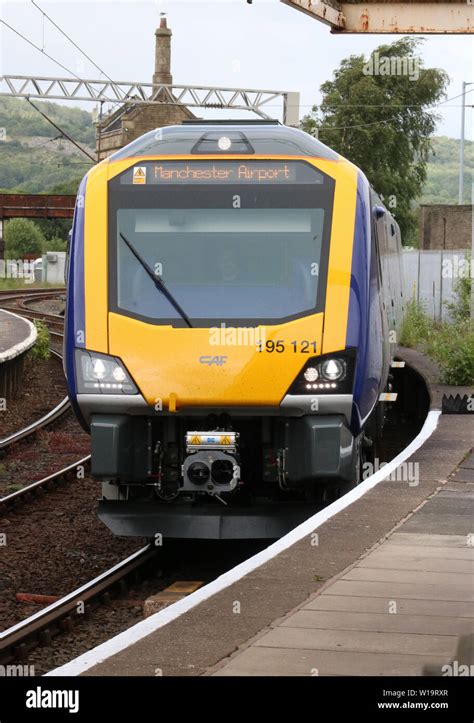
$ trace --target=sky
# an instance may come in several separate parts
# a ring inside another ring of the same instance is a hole
[[[196,0],[151,0],[147,2],[132,2],[128,0],[64,0],[53,2],[34,0],[89,56],[106,74],[115,80],[151,82],[154,62],[154,30],[159,23],[161,12],[166,12],[168,25],[172,30],[172,70],[174,83],[299,91],[301,95],[301,117],[320,101],[319,85],[330,78],[342,59],[352,54],[367,54],[380,44],[394,41],[398,36],[370,35],[332,35],[327,26],[276,0],[254,0],[253,5],[241,0],[218,0],[211,2]],[[439,107],[441,117],[436,133],[456,138],[460,136],[461,112],[460,97],[462,81],[473,82],[474,38],[462,35],[453,36],[426,36],[421,52],[426,66],[443,68],[451,78],[446,97],[454,99]],[[98,70],[46,20],[30,0],[0,1],[0,17],[77,75],[93,79],[101,77]],[[0,24],[0,74],[66,77],[67,73],[4,26]],[[466,138],[473,138],[474,108],[466,107]],[[468,88],[467,104],[474,104],[474,84]],[[75,104],[92,111],[93,104]],[[278,118],[282,107],[276,106],[273,110]],[[205,112],[197,110],[198,115],[206,116]]]

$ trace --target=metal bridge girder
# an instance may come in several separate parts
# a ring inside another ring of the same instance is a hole
[[[266,119],[274,117],[278,114],[276,110],[269,115],[264,106],[276,101],[281,101],[283,112],[283,122],[289,125],[297,125],[299,121],[299,93],[286,91],[205,86],[172,85],[132,82],[46,77],[4,75],[0,77],[0,96],[8,96],[49,100],[68,100],[119,103],[130,105],[183,105],[188,107],[219,108],[251,111]]]
[[[437,34],[474,34],[474,0],[435,2],[431,0],[420,0],[412,2],[393,2],[368,0],[361,2],[354,0],[338,2],[334,0],[280,0],[285,4],[329,25],[333,33]]]

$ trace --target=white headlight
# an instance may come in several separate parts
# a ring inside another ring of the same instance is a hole
[[[313,382],[317,380],[319,375],[317,369],[313,367],[308,367],[304,372],[304,378],[309,382]]]
[[[110,356],[81,349],[75,349],[76,380],[78,392],[82,394],[90,393],[131,394],[137,394],[138,391],[126,368],[120,359]]]
[[[99,380],[103,379],[105,377],[106,373],[106,367],[104,363],[101,359],[95,359],[93,362],[93,373],[95,377]]]
[[[326,380],[335,381],[339,379],[343,376],[344,372],[344,366],[342,362],[336,359],[332,359],[325,361],[322,365],[322,374]]]
[[[114,379],[118,382],[122,382],[126,379],[126,375],[124,371],[121,367],[117,366],[113,369],[113,370],[112,374]]]
[[[225,151],[229,150],[231,148],[232,142],[228,137],[224,136],[223,136],[218,139],[218,146],[220,150]]]

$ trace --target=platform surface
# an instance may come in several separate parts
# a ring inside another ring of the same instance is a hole
[[[17,315],[0,309],[0,363],[10,360],[22,353],[32,346],[36,339],[36,330],[34,325],[29,321]]]
[[[459,636],[474,632],[474,518],[474,492],[468,483],[452,482],[433,497],[383,543],[334,580],[328,586],[221,665],[214,674],[218,676],[299,675],[379,676],[398,675],[421,675],[427,663],[440,671],[455,658]]]

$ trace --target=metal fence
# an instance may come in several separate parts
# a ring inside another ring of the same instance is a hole
[[[403,264],[405,280],[405,294],[408,299],[415,299],[422,304],[426,313],[436,320],[447,319],[449,315],[446,304],[456,300],[455,285],[461,274],[467,273],[467,265],[466,260],[470,261],[470,253],[466,248],[457,250],[403,250]]]

